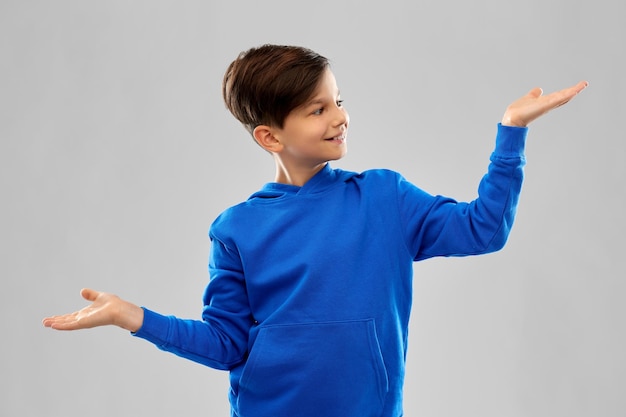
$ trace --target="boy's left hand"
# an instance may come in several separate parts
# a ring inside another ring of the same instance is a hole
[[[543,92],[541,88],[534,88],[526,95],[515,101],[508,106],[502,120],[502,125],[522,127],[526,126],[539,117],[550,111],[567,103],[589,85],[587,81],[581,81],[575,85],[565,89],[543,96]]]

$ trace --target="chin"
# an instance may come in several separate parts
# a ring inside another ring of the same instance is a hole
[[[343,150],[342,152],[338,153],[334,156],[329,159],[330,160],[339,160],[346,156],[347,154],[347,150]]]

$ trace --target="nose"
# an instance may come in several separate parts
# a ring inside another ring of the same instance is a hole
[[[349,115],[347,111],[344,107],[341,107],[337,106],[336,108],[335,125],[337,127],[344,125],[347,127],[349,123]]]

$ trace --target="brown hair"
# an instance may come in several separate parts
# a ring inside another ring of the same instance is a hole
[[[251,134],[258,125],[266,125],[282,128],[285,119],[291,111],[305,103],[313,94],[324,72],[329,67],[329,61],[324,57],[307,48],[292,46],[272,45],[266,44],[243,52],[230,64],[223,79],[222,90],[224,100],[227,108],[244,126]]]

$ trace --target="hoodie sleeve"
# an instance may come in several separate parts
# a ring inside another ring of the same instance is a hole
[[[502,248],[506,242],[513,223],[523,180],[523,168],[525,164],[524,149],[528,129],[499,125],[497,134],[495,150],[491,155],[487,173],[480,182],[478,189],[478,197],[470,202],[458,202],[453,199],[441,196],[432,196],[400,177],[397,184],[398,201],[404,237],[408,248],[416,261],[437,256],[464,256],[493,252]]]
[[[203,299],[204,306],[201,320],[182,319],[172,316],[164,316],[144,308],[144,324],[134,335],[154,343],[158,348],[216,369],[228,370],[243,361],[247,352],[248,332],[252,323],[252,319],[245,289],[243,270],[238,254],[214,236],[211,236],[211,249],[209,267],[211,280],[205,291]]]

